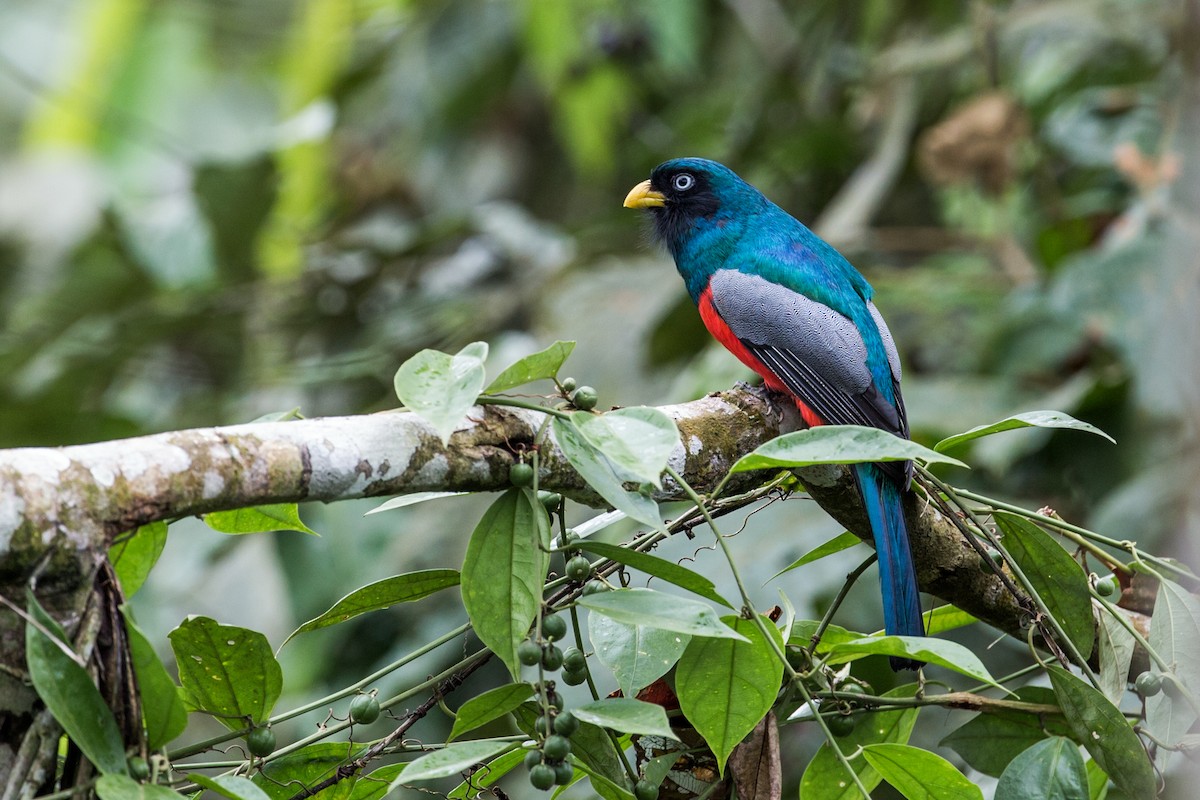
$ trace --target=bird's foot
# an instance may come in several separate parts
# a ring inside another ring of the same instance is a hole
[[[767,413],[770,419],[776,424],[781,423],[785,417],[786,411],[794,405],[790,397],[786,394],[772,390],[764,384],[752,384],[742,381],[737,381],[734,388],[752,395],[762,400],[767,407]]]

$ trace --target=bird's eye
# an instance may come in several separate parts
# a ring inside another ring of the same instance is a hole
[[[692,188],[696,183],[694,176],[689,173],[679,173],[672,180],[672,187],[677,191],[683,192]]]

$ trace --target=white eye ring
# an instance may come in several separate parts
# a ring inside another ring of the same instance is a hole
[[[672,178],[672,185],[675,190],[682,192],[691,189],[696,183],[694,176],[689,173],[681,173]]]

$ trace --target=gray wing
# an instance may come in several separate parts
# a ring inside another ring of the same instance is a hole
[[[776,375],[782,383],[826,424],[853,424],[876,427],[907,437],[908,427],[899,390],[900,366],[893,340],[874,304],[867,303],[886,352],[892,379],[895,405],[881,394],[867,365],[868,348],[852,320],[830,307],[761,277],[732,270],[719,270],[710,281],[714,309],[746,349]]]

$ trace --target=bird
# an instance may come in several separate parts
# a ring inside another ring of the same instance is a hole
[[[648,211],[653,221],[653,235],[666,246],[709,334],[764,380],[766,387],[789,397],[808,426],[851,424],[878,428],[909,439],[909,427],[900,388],[902,369],[893,337],[874,303],[871,284],[837,250],[723,164],[703,158],[677,158],[663,162],[626,195],[624,207]],[[877,553],[886,634],[924,636],[918,587],[903,508],[903,496],[911,491],[912,462],[857,463],[851,467],[869,522]],[[918,669],[922,662],[892,657],[892,669]]]

